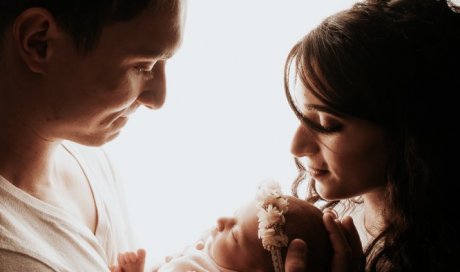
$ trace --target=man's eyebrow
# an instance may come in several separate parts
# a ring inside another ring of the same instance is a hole
[[[140,58],[151,58],[168,59],[172,57],[174,55],[175,51],[164,51],[150,50],[146,50],[141,52],[136,52],[131,55],[133,55]]]
[[[339,117],[346,117],[344,114],[337,111],[325,105],[311,104],[306,104],[304,105],[308,111],[315,111],[328,113]]]

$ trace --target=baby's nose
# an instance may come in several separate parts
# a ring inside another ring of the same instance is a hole
[[[217,220],[217,227],[218,231],[222,231],[226,229],[224,228],[229,228],[234,225],[235,221],[234,218],[228,217],[222,217]]]

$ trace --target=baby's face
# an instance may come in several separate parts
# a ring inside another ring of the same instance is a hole
[[[218,219],[216,228],[212,231],[213,242],[210,246],[210,255],[218,265],[224,268],[241,271],[254,271],[254,267],[265,261],[267,257],[270,253],[263,249],[261,241],[258,237],[258,223],[256,203],[253,201],[243,206],[231,217],[223,217]]]

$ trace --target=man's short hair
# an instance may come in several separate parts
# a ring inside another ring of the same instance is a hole
[[[160,10],[172,9],[178,0],[0,0],[0,38],[3,38],[6,30],[14,21],[17,16],[26,9],[34,7],[40,7],[48,10],[55,18],[58,25],[65,31],[72,36],[76,47],[86,52],[92,49],[97,41],[104,26],[117,22],[128,21],[134,18],[143,11],[149,8]]]

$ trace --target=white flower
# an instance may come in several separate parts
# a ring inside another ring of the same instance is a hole
[[[258,192],[256,198],[256,200],[260,201],[264,199],[275,198],[280,195],[281,195],[281,189],[278,183],[274,182],[276,181],[269,180],[260,184],[258,188]]]
[[[288,209],[288,202],[286,197],[282,195],[281,189],[278,183],[272,181],[268,181],[259,186],[258,193],[256,197],[257,201],[257,213],[259,225],[258,235],[262,242],[264,248],[271,251],[278,248],[287,246],[288,238],[284,233],[284,228],[285,220],[284,215]]]
[[[288,243],[288,238],[285,234],[282,234],[278,235],[267,235],[267,236],[263,238],[263,244],[264,248],[269,246],[276,247],[286,247]]]

